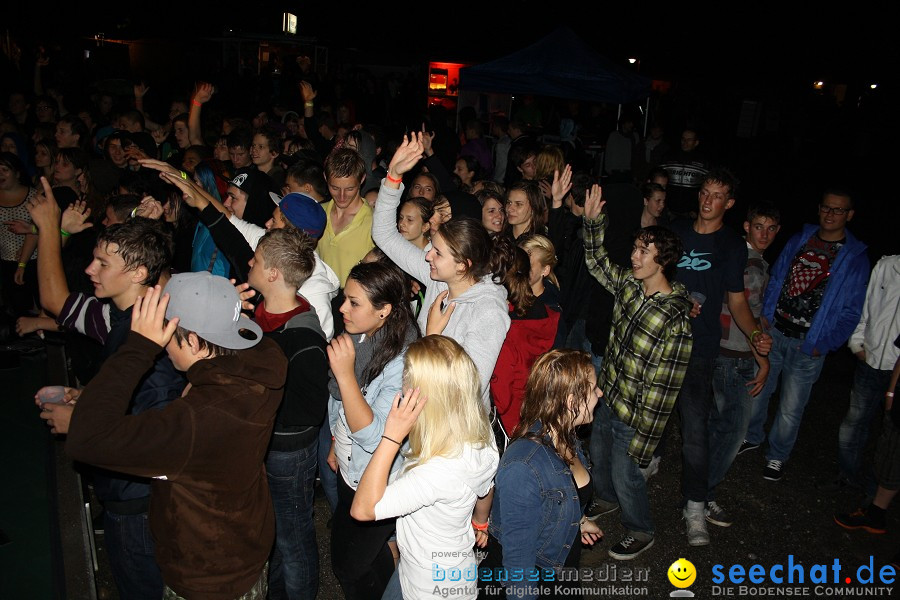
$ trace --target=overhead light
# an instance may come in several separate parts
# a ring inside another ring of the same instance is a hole
[[[870,89],[877,89],[878,86],[879,85],[874,83],[870,85]]]
[[[823,89],[824,85],[824,81],[815,81],[813,84],[814,89],[819,90]]]
[[[628,62],[631,64],[635,64],[637,62],[637,58],[628,58]]]

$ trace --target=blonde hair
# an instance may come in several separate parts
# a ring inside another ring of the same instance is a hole
[[[459,455],[465,445],[470,445],[480,448],[493,444],[493,434],[487,414],[481,402],[480,381],[477,369],[469,356],[457,342],[447,336],[429,335],[410,344],[405,355],[404,374],[404,388],[409,389],[419,388],[428,401],[411,429],[406,469],[414,468],[435,457],[454,457]]]
[[[546,145],[540,150],[535,159],[535,180],[548,179],[552,181],[554,175],[554,171],[559,171],[561,175],[565,165],[564,153],[561,148],[555,145]]]
[[[529,256],[535,253],[541,265],[550,267],[550,272],[547,277],[558,289],[559,286],[558,280],[553,270],[557,264],[558,260],[555,254],[555,248],[551,240],[545,236],[537,234],[532,234],[520,240],[518,245],[527,252]]]

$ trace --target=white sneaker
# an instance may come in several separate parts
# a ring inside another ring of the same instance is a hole
[[[654,456],[649,464],[646,468],[640,469],[645,481],[650,481],[648,480],[659,472],[660,456]]]
[[[686,522],[688,542],[690,546],[702,546],[709,545],[710,540],[707,528],[706,513],[706,504],[703,502],[687,501],[687,505],[683,510],[683,516]]]

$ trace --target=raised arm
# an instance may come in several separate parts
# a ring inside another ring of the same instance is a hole
[[[45,311],[54,315],[59,315],[70,292],[65,277],[61,255],[60,226],[60,211],[47,178],[41,177],[40,182],[44,191],[34,196],[27,207],[33,222],[38,230],[38,275],[40,302]]]
[[[375,244],[384,251],[387,256],[409,275],[420,281],[428,281],[430,271],[425,258],[425,252],[404,238],[397,229],[396,214],[402,192],[402,175],[414,167],[422,155],[422,133],[413,133],[409,139],[404,135],[404,140],[391,160],[386,177],[382,182],[373,216],[372,236]]]
[[[196,87],[194,95],[191,101],[188,124],[189,132],[189,140],[192,145],[204,145],[202,134],[201,119],[201,115],[202,105],[210,100],[214,92],[214,88],[211,84],[204,82],[199,82]]]
[[[591,189],[587,191],[584,216],[584,237],[585,259],[587,267],[591,275],[605,288],[611,293],[615,294],[626,274],[625,270],[611,260],[604,245],[604,238],[608,220],[607,215],[601,212],[606,202],[602,200],[602,191],[599,185],[594,184]]]

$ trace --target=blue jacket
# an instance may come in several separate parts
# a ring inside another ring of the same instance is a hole
[[[350,434],[352,444],[348,472],[345,477],[355,489],[372,455],[381,441],[387,417],[396,394],[401,391],[402,385],[405,351],[386,364],[381,372],[366,387],[362,392],[373,413],[373,421],[365,427]],[[328,413],[331,430],[335,429],[338,419],[342,420],[349,431],[342,402],[330,396]],[[391,473],[402,465],[402,453],[398,453],[391,468]]]
[[[868,247],[852,235],[851,231],[846,231],[846,242],[837,255],[831,267],[831,272],[821,304],[813,319],[808,333],[801,347],[803,353],[812,355],[815,348],[822,355],[837,349],[845,343],[856,327],[863,308],[870,271],[870,265],[866,251]],[[762,313],[770,324],[774,324],[775,309],[784,284],[787,280],[793,259],[802,247],[819,229],[818,225],[806,224],[800,233],[790,239],[771,269],[769,282],[765,293]]]
[[[503,563],[508,581],[507,596],[519,598],[534,598],[537,585],[535,575],[553,586],[554,576],[546,571],[557,571],[563,567],[580,526],[580,521],[583,515],[571,469],[551,447],[526,438],[518,438],[510,444],[502,456],[495,481],[495,490],[490,520],[490,531],[502,546]],[[586,465],[580,445],[576,444],[578,459]],[[534,573],[536,566],[541,573]]]

